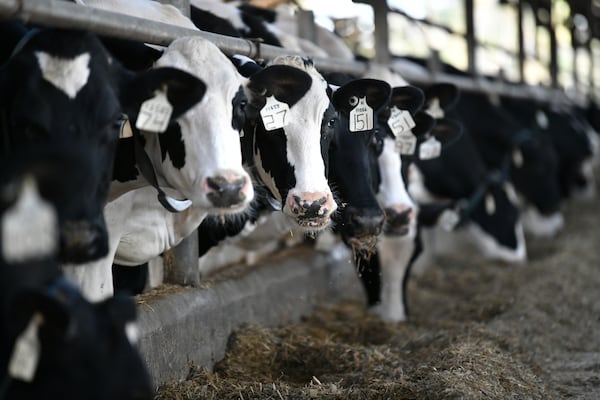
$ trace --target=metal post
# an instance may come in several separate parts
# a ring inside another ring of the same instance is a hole
[[[310,41],[314,43],[317,41],[315,25],[314,20],[314,14],[312,11],[300,9],[296,12],[297,22],[297,32],[299,37]]]
[[[517,6],[517,12],[518,46],[518,62],[519,82],[524,84],[525,80],[525,75],[524,68],[526,57],[524,45],[524,40],[523,17],[523,0],[518,0]]]
[[[197,286],[200,282],[200,276],[198,266],[199,251],[197,230],[194,230],[188,237],[184,238],[182,242],[173,248],[163,253],[163,261],[164,274],[163,281],[165,282],[183,285],[190,285]],[[176,7],[185,15],[189,17],[190,13],[190,5],[189,0],[158,0],[164,4],[170,4]]]
[[[477,72],[476,61],[476,49],[477,45],[476,38],[474,22],[474,0],[465,0],[464,3],[465,12],[466,28],[467,51],[468,63],[468,71],[471,75],[475,76]]]
[[[389,45],[389,31],[387,18],[389,9],[386,1],[380,0],[381,1],[372,0],[369,2],[372,6],[374,11],[375,33],[375,62],[382,64],[386,64],[390,62]]]

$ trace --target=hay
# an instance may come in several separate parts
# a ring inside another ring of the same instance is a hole
[[[530,263],[523,266],[510,266],[473,257],[449,257],[439,260],[420,277],[415,277],[409,287],[410,305],[414,318],[408,323],[388,324],[367,313],[360,298],[355,302],[322,307],[299,323],[272,329],[250,326],[241,327],[230,338],[227,354],[211,372],[192,365],[188,379],[182,382],[172,382],[160,388],[157,400],[243,399],[518,399],[600,398],[600,313],[598,261],[600,257],[600,234],[596,226],[600,212],[600,203],[570,204],[566,209],[567,230],[555,240],[529,240]]]

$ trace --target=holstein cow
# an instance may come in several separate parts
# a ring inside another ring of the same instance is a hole
[[[118,297],[96,304],[88,303],[62,275],[57,257],[59,249],[59,214],[54,209],[69,205],[61,201],[80,190],[81,177],[91,172],[96,166],[89,160],[83,159],[85,154],[65,155],[63,148],[53,148],[20,153],[20,157],[1,163],[0,212],[0,396],[4,399],[33,400],[43,398],[77,399],[86,398],[102,400],[117,399],[153,399],[153,389],[150,378],[135,345],[135,305],[131,299]]]
[[[0,154],[14,154],[31,146],[57,145],[73,153],[82,152],[95,166],[70,202],[72,206],[59,208],[61,224],[61,258],[66,262],[82,262],[99,258],[107,254],[108,244],[102,210],[105,203],[112,174],[115,148],[119,135],[119,122],[124,112],[135,119],[143,102],[155,96],[156,90],[165,90],[173,109],[172,118],[176,117],[200,99],[204,88],[203,83],[189,74],[170,68],[164,68],[137,74],[125,70],[105,50],[93,34],[80,31],[45,29],[33,32],[24,38],[8,61],[0,69],[0,109],[2,136],[0,143]]]
[[[550,138],[531,123],[524,124],[504,109],[501,103],[495,104],[491,101],[495,98],[485,94],[471,93],[463,93],[454,110],[460,120],[467,128],[467,132],[472,138],[487,168],[501,171],[512,183],[519,199],[519,205],[523,215],[523,224],[526,231],[539,236],[554,236],[563,228],[563,217],[560,211],[560,190],[557,178],[557,157]]]
[[[511,262],[522,262],[526,260],[526,247],[515,194],[505,170],[488,170],[469,134],[463,134],[454,145],[450,147],[437,158],[429,160],[417,159],[411,173],[410,193],[419,203],[428,204],[431,210],[432,203],[447,201],[451,209],[440,215],[440,219],[434,219],[442,228],[422,230],[423,241],[433,253],[451,252],[460,251],[461,245],[474,247],[486,257]],[[451,87],[441,87],[440,90],[426,92],[428,110],[433,113],[436,108],[443,108],[447,98],[452,98]]]
[[[156,67],[176,67],[200,78],[206,82],[206,91],[202,100],[170,125],[165,132],[159,134],[142,131],[145,152],[152,161],[159,186],[173,198],[186,199],[191,205],[182,212],[172,213],[163,208],[152,196],[156,189],[150,186],[127,192],[109,202],[105,210],[110,236],[110,250],[106,258],[84,268],[69,268],[69,273],[80,285],[84,294],[91,299],[100,299],[113,294],[111,266],[114,257],[116,263],[123,265],[138,265],[151,259],[177,244],[197,227],[208,213],[223,214],[242,212],[248,205],[254,194],[250,178],[243,168],[239,138],[244,121],[245,88],[246,82],[233,65],[212,43],[199,37],[184,37],[174,41],[156,63]],[[138,167],[128,158],[130,167],[128,176],[121,177],[124,183],[113,183],[112,187],[131,184],[131,179],[140,180]]]

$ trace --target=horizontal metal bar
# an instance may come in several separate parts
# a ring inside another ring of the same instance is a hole
[[[87,30],[103,35],[140,41],[153,44],[166,46],[177,37],[197,35],[209,40],[217,46],[227,55],[242,54],[252,58],[261,58],[269,60],[279,55],[289,55],[297,53],[274,46],[262,44],[251,40],[235,38],[190,29],[75,4],[61,0],[0,0],[0,16],[18,18],[24,21],[46,26]],[[563,92],[555,89],[534,89],[530,86],[512,85],[501,83],[492,83],[444,74],[420,74],[400,68],[396,70],[409,82],[416,84],[428,84],[441,81],[455,83],[461,90],[474,91],[486,91],[512,97],[531,98],[540,101],[555,101],[559,99],[568,100]],[[320,70],[341,72],[362,76],[367,69],[367,64],[363,62],[344,60],[331,58],[313,57],[315,64]]]

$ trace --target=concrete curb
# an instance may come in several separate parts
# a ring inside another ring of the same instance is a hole
[[[228,338],[234,329],[245,323],[257,324],[263,326],[274,326],[298,320],[312,311],[316,305],[363,296],[361,287],[345,249],[337,248],[327,254],[308,250],[303,251],[291,250],[287,256],[278,254],[275,260],[271,260],[258,267],[249,268],[249,272],[237,277],[219,282],[208,288],[193,288],[150,301],[139,306],[138,324],[140,333],[139,347],[156,386],[168,381],[185,379],[191,363],[210,368],[224,356]]]

